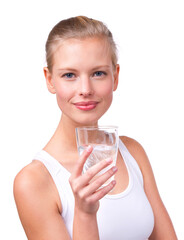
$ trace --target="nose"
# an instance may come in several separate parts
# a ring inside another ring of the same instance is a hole
[[[92,95],[94,91],[93,90],[92,84],[90,78],[88,77],[81,77],[79,83],[80,87],[79,85],[79,95],[82,96],[87,97]]]

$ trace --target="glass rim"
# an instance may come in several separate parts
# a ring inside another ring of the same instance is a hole
[[[113,125],[103,125],[105,126],[100,125],[98,126],[86,126],[76,127],[76,131],[77,129],[82,130],[83,128],[83,130],[87,129],[85,130],[102,130],[105,129],[103,130],[108,129],[116,129],[117,131],[118,127],[119,126]]]

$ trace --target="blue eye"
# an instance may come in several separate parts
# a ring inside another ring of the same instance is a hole
[[[73,73],[67,73],[63,75],[63,77],[71,79],[72,78],[75,76]]]
[[[106,75],[106,73],[102,71],[96,71],[94,74],[95,77],[100,77]]]

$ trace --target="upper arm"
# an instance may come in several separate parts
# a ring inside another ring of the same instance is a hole
[[[27,236],[29,240],[62,240],[69,240],[70,238],[65,226],[64,222],[59,212],[57,204],[56,205],[54,190],[47,179],[36,170],[31,168],[27,167],[20,172],[16,177],[14,181],[14,196],[18,211],[19,215],[21,221]]]
[[[136,141],[130,138],[124,137],[121,138],[124,143],[133,157],[134,157],[138,164],[141,170],[143,176],[144,184],[144,189],[148,199],[152,207],[154,213],[155,223],[154,229],[150,239],[158,239],[167,240],[171,239],[172,240],[177,239],[172,223],[165,207],[162,201],[159,193],[157,187],[153,172],[150,163],[146,154],[142,146]]]

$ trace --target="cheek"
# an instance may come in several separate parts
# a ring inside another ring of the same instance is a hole
[[[113,85],[112,83],[108,84],[107,83],[105,84],[98,89],[98,91],[97,95],[102,99],[103,107],[103,114],[108,110],[112,102],[113,96]]]
[[[66,104],[67,103],[69,98],[70,98],[69,94],[67,90],[66,91],[62,88],[58,89],[57,88],[56,94],[56,98],[58,106],[62,112],[63,111],[64,111]]]
[[[72,96],[72,92],[71,89],[73,89],[69,87],[64,85],[65,84],[59,84],[58,86],[57,84],[56,91],[56,96],[59,102],[68,100]]]
[[[112,82],[108,83],[102,85],[104,86],[99,87],[97,90],[99,95],[101,95],[101,97],[106,98],[110,98],[112,96],[113,92],[113,86]]]

